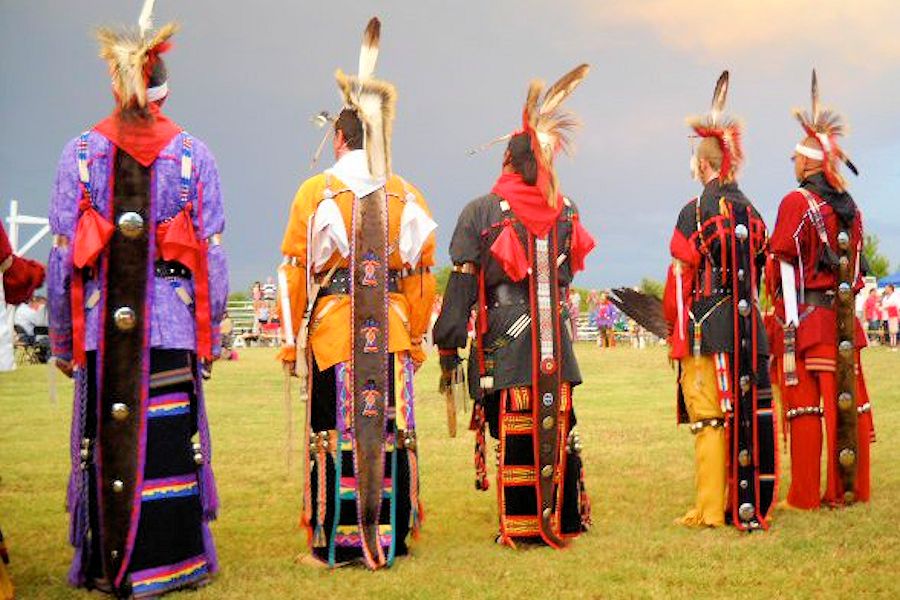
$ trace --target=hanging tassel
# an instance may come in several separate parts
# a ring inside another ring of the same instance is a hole
[[[702,324],[695,322],[693,329],[693,340],[692,353],[694,358],[698,359],[701,357],[702,335]]]
[[[317,492],[316,523],[314,533],[313,546],[317,548],[325,547],[327,542],[324,531],[324,525],[327,508],[326,479],[326,463],[327,437],[324,442],[321,437],[322,433],[319,433],[318,445],[316,453],[316,464],[318,479]],[[341,493],[338,484],[336,493]]]
[[[473,409],[472,418],[470,427],[475,433],[475,443],[474,462],[476,474],[475,485],[476,490],[485,491],[489,490],[489,481],[487,476],[486,457],[486,450],[485,421],[484,408],[480,403],[476,403]]]
[[[419,496],[419,478],[417,460],[417,455],[415,449],[407,448],[407,452],[409,469],[409,495],[411,510],[411,532],[414,539],[418,539],[419,532],[424,519],[424,515],[421,502]]]
[[[587,492],[585,483],[584,468],[582,463],[580,470],[579,479],[579,506],[582,529],[586,531],[592,526],[592,510],[590,498]]]
[[[792,323],[784,327],[784,351],[783,360],[784,382],[785,386],[796,386],[800,382],[797,374],[796,355],[796,328]]]
[[[74,375],[75,381],[75,388],[71,436],[71,470],[66,502],[70,517],[69,540],[75,551],[67,578],[72,586],[82,586],[85,581],[84,567],[88,562],[89,551],[88,534],[90,526],[88,512],[89,492],[90,442],[85,443],[84,433],[85,427],[87,395],[87,374],[84,368],[76,368]]]
[[[198,428],[203,461],[198,475],[199,479],[202,511],[204,520],[209,521],[216,519],[219,505],[216,482],[211,465],[212,457],[211,442],[202,384],[198,378],[195,382],[195,393],[198,403]]]

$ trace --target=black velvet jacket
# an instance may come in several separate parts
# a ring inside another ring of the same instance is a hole
[[[532,385],[532,327],[530,323],[522,328],[523,316],[529,315],[531,308],[527,299],[519,303],[496,302],[498,287],[516,286],[523,289],[523,297],[527,298],[528,282],[513,283],[489,250],[502,230],[502,224],[505,217],[500,205],[501,198],[492,193],[468,203],[459,217],[450,245],[450,254],[454,266],[472,262],[483,273],[487,308],[488,331],[483,335],[485,375],[493,378],[493,390]],[[467,345],[467,325],[478,300],[478,275],[452,272],[444,296],[441,313],[434,326],[433,337],[436,345],[443,350],[463,348]],[[564,306],[559,306],[562,317],[560,353],[562,380],[577,386],[582,380],[572,346],[572,338]],[[567,253],[571,241],[572,219],[577,210],[571,203],[562,210],[556,225],[559,255]],[[480,377],[477,352],[473,349],[469,358],[470,393],[477,399]],[[559,297],[564,299],[572,277],[570,261],[566,259],[558,268]],[[515,222],[514,226],[523,246],[527,249],[527,233],[521,223]]]

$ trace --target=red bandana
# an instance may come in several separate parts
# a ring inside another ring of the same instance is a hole
[[[148,107],[151,115],[151,119],[139,119],[127,120],[122,118],[121,113],[118,109],[107,118],[95,125],[94,130],[103,135],[119,148],[134,158],[144,167],[148,167],[154,162],[161,151],[181,132],[182,128],[162,113],[158,104],[152,102]]]
[[[491,191],[508,202],[512,211],[518,219],[532,235],[540,238],[545,237],[558,219],[563,206],[563,198],[559,195],[555,208],[549,205],[539,186],[526,184],[519,173],[504,173],[498,179]]]

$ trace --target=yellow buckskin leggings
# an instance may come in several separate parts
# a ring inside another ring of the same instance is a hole
[[[14,591],[12,583],[6,570],[6,566],[0,560],[0,600],[12,600],[14,597]]]
[[[724,428],[706,426],[695,433],[695,470],[696,504],[678,522],[684,525],[695,527],[724,525],[724,515],[726,492],[725,437]],[[714,357],[705,355],[698,357],[688,357],[681,360],[681,386],[688,414],[692,424],[709,419],[723,419],[717,382]]]

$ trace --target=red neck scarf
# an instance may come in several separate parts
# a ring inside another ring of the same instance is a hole
[[[491,191],[508,202],[512,211],[527,230],[536,237],[545,237],[558,219],[563,206],[563,200],[561,194],[557,199],[556,207],[550,206],[539,187],[526,184],[519,173],[502,173]]]
[[[148,106],[151,118],[145,119],[124,119],[119,109],[115,110],[111,115],[94,126],[94,130],[101,134],[122,150],[134,158],[145,167],[149,167],[156,159],[161,151],[181,132],[182,128],[162,113],[158,104],[151,102]]]

